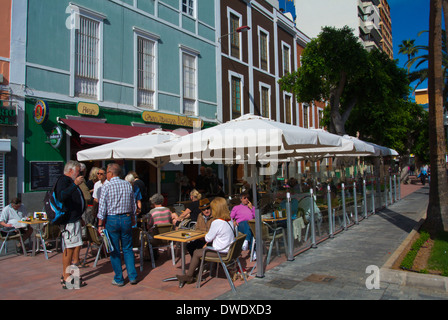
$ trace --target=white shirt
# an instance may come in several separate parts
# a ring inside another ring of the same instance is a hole
[[[27,226],[28,225],[18,222],[23,218],[29,217],[28,216],[28,214],[23,204],[21,204],[21,205],[17,211],[9,204],[8,206],[4,207],[0,215],[0,221],[4,222],[4,223],[13,225],[16,228],[22,228]]]
[[[234,240],[234,232],[231,221],[230,223],[220,219],[215,219],[211,224],[209,231],[205,237],[206,242],[213,242],[213,248],[219,252],[228,253],[230,243]]]
[[[103,185],[107,183],[110,182],[106,179],[103,184],[101,181],[102,180],[97,181],[94,185],[94,190],[92,196],[93,198],[98,200],[99,201],[101,194],[101,189]]]

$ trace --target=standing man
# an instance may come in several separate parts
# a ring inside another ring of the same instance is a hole
[[[84,211],[85,211],[86,205],[82,192],[78,185],[84,182],[84,177],[80,173],[81,168],[79,162],[70,159],[64,167],[64,175],[56,182],[55,192],[57,200],[63,203],[67,211],[65,221],[62,222],[61,227],[62,234],[65,247],[63,257],[63,272],[62,287],[65,289],[70,289],[74,287],[66,284],[67,281],[72,281],[71,275],[69,272],[69,268],[72,263],[72,260],[79,256],[79,252],[82,246],[81,218]],[[87,284],[81,281],[80,286],[84,286]]]
[[[123,286],[124,282],[120,250],[120,241],[129,280],[132,285],[137,284],[137,272],[135,266],[132,239],[132,228],[135,224],[135,215],[136,209],[133,189],[130,183],[124,180],[120,179],[121,169],[118,164],[112,163],[107,166],[107,178],[110,182],[103,186],[99,202],[98,217],[98,230],[101,232],[105,227],[109,235],[114,249],[110,256],[111,262],[115,275],[111,285]]]
[[[93,210],[94,220],[93,225],[97,226],[97,215],[98,211],[99,201],[101,194],[101,190],[104,184],[108,183],[108,181],[106,178],[106,168],[102,167],[98,170],[97,174],[98,180],[94,185],[94,188],[92,196],[93,198],[93,203],[94,207]]]

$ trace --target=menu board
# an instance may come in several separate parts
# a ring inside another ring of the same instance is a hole
[[[51,189],[58,179],[63,173],[64,166],[64,162],[60,161],[55,161],[39,162],[31,161],[30,165],[31,183],[30,190],[47,190]]]

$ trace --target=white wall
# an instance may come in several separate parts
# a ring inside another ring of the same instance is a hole
[[[311,38],[315,38],[321,31],[322,27],[329,26],[340,28],[346,25],[355,30],[355,35],[359,36],[358,28],[359,24],[358,19],[358,0],[295,0],[296,16],[296,25],[301,31]]]

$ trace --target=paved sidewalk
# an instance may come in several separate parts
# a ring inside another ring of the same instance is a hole
[[[420,300],[435,299],[448,299],[448,293],[433,286],[430,279],[427,284],[424,278],[428,275],[418,275],[419,281],[413,282],[421,287],[406,286],[386,275],[386,271],[382,269],[379,273],[380,277],[379,289],[367,289],[366,282],[373,284],[373,271],[366,273],[367,267],[372,266],[377,271],[387,263],[390,264],[390,259],[400,245],[405,241],[409,240],[409,235],[426,212],[428,201],[429,187],[403,185],[402,193],[413,192],[394,204],[345,231],[340,233],[333,238],[319,244],[317,248],[309,250],[295,257],[294,261],[286,262],[266,272],[264,278],[255,278],[238,288],[238,296],[229,292],[217,298],[219,300],[305,300],[314,299],[343,300],[347,299],[360,300],[377,300],[416,299]]]
[[[365,273],[368,265],[375,265],[380,268],[388,263],[396,250],[408,237],[426,210],[429,189],[420,185],[402,185],[401,190],[402,200],[355,226],[318,245],[317,249],[311,249],[299,255],[291,262],[285,261],[283,254],[270,264],[264,278],[251,278],[246,286],[241,280],[236,282],[238,294],[232,293],[225,276],[206,280],[198,290],[193,284],[180,289],[177,282],[162,282],[161,280],[180,273],[180,261],[173,267],[170,257],[164,252],[157,261],[155,270],[150,267],[150,262],[146,261],[142,272],[139,272],[140,283],[133,287],[126,282],[124,287],[118,288],[111,285],[113,274],[109,259],[100,259],[97,268],[93,267],[94,255],[90,254],[88,258],[89,268],[81,269],[81,274],[89,285],[79,290],[62,290],[59,281],[61,270],[62,254],[57,252],[50,253],[47,261],[41,252],[34,257],[12,254],[0,256],[0,282],[1,300],[79,300],[167,300],[174,304],[191,300],[202,302],[216,299],[221,301],[230,300],[252,300],[267,299],[271,300],[328,299],[448,299],[448,294],[427,288],[421,289],[400,285],[396,278],[385,281],[385,276],[380,276],[380,289],[367,290],[365,283],[370,274]],[[248,261],[248,252],[244,252],[245,267],[250,268],[253,264]],[[80,252],[83,259],[85,252],[85,248]]]

